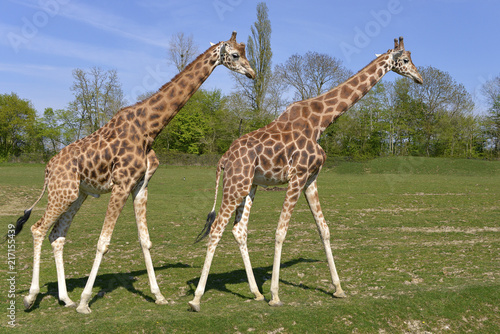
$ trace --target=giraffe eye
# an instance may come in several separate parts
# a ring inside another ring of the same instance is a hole
[[[406,58],[403,60],[404,64],[405,64],[409,63],[409,59]]]
[[[239,59],[240,55],[237,53],[233,53],[232,56],[234,60],[235,58],[235,60]]]

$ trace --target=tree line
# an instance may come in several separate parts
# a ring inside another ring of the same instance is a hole
[[[424,80],[424,85],[412,85],[407,78],[398,78],[394,81],[381,81],[359,102],[325,131],[319,142],[329,156],[347,156],[355,158],[370,158],[382,156],[402,156],[457,157],[498,159],[500,155],[500,75],[484,83],[481,90],[489,109],[485,115],[474,113],[474,104],[471,94],[447,72],[428,66],[418,68]],[[354,73],[345,67],[341,60],[330,55],[313,51],[292,55],[282,64],[272,65],[271,25],[265,3],[257,4],[257,17],[247,41],[247,56],[258,77],[252,80],[233,74],[234,90],[227,96],[219,90],[199,90],[156,139],[154,149],[161,156],[174,152],[198,155],[224,153],[233,140],[268,123],[278,116],[289,103],[314,97],[327,91],[346,80]],[[48,108],[39,116],[30,101],[12,93],[0,94],[0,161],[10,160],[21,155],[31,154],[37,160],[47,160],[64,146],[95,131],[102,126],[119,110],[131,102],[125,100],[116,70],[105,70],[96,67],[88,70],[73,69],[73,84],[70,89],[75,97],[65,109],[55,110]],[[198,49],[190,36],[179,33],[172,37],[168,49],[168,60],[180,71],[198,55]],[[138,97],[139,101],[148,97],[151,92]]]

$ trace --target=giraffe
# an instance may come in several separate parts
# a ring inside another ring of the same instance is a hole
[[[216,247],[232,214],[236,210],[234,225],[232,232],[238,244],[243,260],[250,288],[256,300],[264,300],[264,296],[259,291],[253,273],[247,247],[247,227],[250,210],[259,184],[263,187],[288,183],[285,199],[280,216],[275,237],[275,252],[273,264],[271,287],[271,299],[268,305],[275,306],[283,305],[278,296],[279,273],[282,247],[286,235],[290,218],[301,192],[303,191],[316,223],[325,251],[332,281],[335,288],[334,296],[341,298],[346,297],[341,287],[339,277],[336,270],[330,245],[330,232],[321,209],[318,195],[316,179],[326,158],[324,150],[316,143],[325,129],[360,99],[390,70],[412,79],[419,84],[423,82],[421,77],[413,63],[409,51],[405,51],[402,37],[394,41],[394,48],[381,55],[345,82],[325,93],[314,98],[293,103],[276,119],[266,126],[245,135],[234,141],[227,152],[221,157],[216,170],[216,181],[214,206],[208,216],[206,224],[197,241],[209,236],[207,254],[194,298],[189,304],[191,311],[200,311],[200,301],[204,293],[209,271]],[[215,211],[220,174],[224,170],[222,204],[216,217]]]
[[[134,105],[121,109],[109,122],[92,134],[65,147],[49,161],[46,167],[42,193],[36,201],[16,223],[15,236],[19,233],[35,206],[48,190],[48,203],[44,215],[31,227],[34,243],[33,277],[28,295],[24,297],[24,305],[27,310],[32,307],[40,290],[39,281],[40,256],[42,243],[50,227],[49,241],[52,245],[57,271],[59,299],[67,306],[77,307],[78,313],[91,313],[88,303],[92,293],[92,289],[103,255],[107,252],[116,221],[128,197],[132,194],[139,239],[145,260],[151,291],[155,296],[157,304],[166,304],[167,301],[161,293],[157,283],[150,254],[151,243],[146,222],[147,185],[160,163],[151,147],[155,138],[165,126],[178,112],[218,65],[222,64],[231,70],[251,78],[256,76],[245,55],[245,44],[236,42],[236,32],[233,32],[230,40],[214,44],[171,80],[160,88],[154,95]],[[101,193],[111,193],[103,226],[97,245],[96,257],[78,306],[69,298],[66,287],[63,260],[63,248],[68,230],[75,214],[88,196],[99,197]]]

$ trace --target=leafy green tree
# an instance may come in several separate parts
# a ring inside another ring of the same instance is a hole
[[[439,142],[439,137],[437,134],[439,122],[442,117],[460,118],[461,116],[472,112],[474,105],[472,98],[463,85],[456,82],[449,73],[440,70],[431,66],[426,67],[420,67],[419,71],[424,81],[423,85],[411,85],[409,89],[410,96],[415,100],[424,108],[420,110],[421,123],[420,134],[421,148],[425,151],[418,153],[430,156],[436,156],[441,154],[437,150],[439,146],[443,146]]]
[[[27,153],[39,151],[43,151],[43,145],[40,134],[40,124],[37,119],[36,112],[32,106],[30,101],[21,98],[15,93],[9,94],[0,94],[0,158],[6,159],[10,156],[16,156],[22,153]]]
[[[212,153],[223,153],[237,136],[236,118],[227,111],[226,104],[226,100],[222,95],[221,90],[208,91],[202,90],[198,90],[156,139],[153,147],[157,152],[168,151],[172,151],[195,154]]]
[[[61,127],[58,123],[57,117],[57,113],[51,108],[46,108],[42,119],[43,125],[41,132],[42,137],[43,137],[46,144],[47,151],[53,154],[59,150],[61,142],[61,137],[62,131]]]

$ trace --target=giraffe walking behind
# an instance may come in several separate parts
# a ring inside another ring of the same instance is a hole
[[[96,277],[103,255],[107,252],[116,221],[130,194],[132,195],[139,238],[146,265],[151,291],[155,296],[157,304],[166,304],[167,301],[161,293],[156,280],[150,253],[151,243],[146,222],[147,185],[160,163],[151,147],[155,138],[184,105],[218,65],[222,64],[231,70],[251,78],[256,76],[245,55],[245,44],[236,42],[236,31],[229,40],[213,45],[152,96],[134,105],[122,109],[106,124],[95,132],[65,147],[49,161],[46,167],[44,184],[42,193],[35,203],[17,220],[15,234],[20,233],[32,210],[47,190],[48,194],[48,202],[45,214],[31,227],[34,243],[33,276],[28,295],[24,297],[24,305],[27,310],[35,303],[39,291],[40,255],[43,240],[50,229],[49,240],[53,249],[57,273],[59,298],[67,306],[78,306],[69,298],[66,287],[63,260],[63,249],[67,233],[74,216],[88,196],[99,197],[101,194],[111,192],[110,198],[101,233],[97,245],[96,257],[77,309],[81,313],[90,313],[89,302]]]
[[[239,246],[245,267],[251,292],[255,295],[256,301],[264,299],[256,284],[247,248],[247,226],[250,211],[258,185],[266,187],[275,185],[288,184],[285,199],[280,216],[275,237],[275,251],[272,274],[270,306],[282,306],[278,293],[279,274],[282,246],[286,236],[290,217],[302,191],[314,217],[325,251],[332,281],[335,288],[334,297],[345,297],[335,266],[330,244],[330,232],[322,212],[318,195],[316,179],[325,161],[325,153],[317,142],[324,130],[337,118],[345,112],[368,92],[387,72],[392,71],[412,79],[420,85],[423,81],[412,61],[409,51],[405,51],[402,37],[395,39],[394,48],[381,55],[345,82],[320,96],[291,104],[278,118],[266,126],[249,133],[234,141],[227,152],[223,155],[218,164],[216,174],[215,203],[216,201],[220,175],[224,170],[222,203],[217,216],[215,213],[216,203],[208,217],[205,227],[198,237],[197,241],[209,236],[206,258],[194,298],[189,304],[192,311],[200,311],[200,301],[204,293],[209,271],[217,245],[232,214],[236,210],[234,225],[232,232]]]

